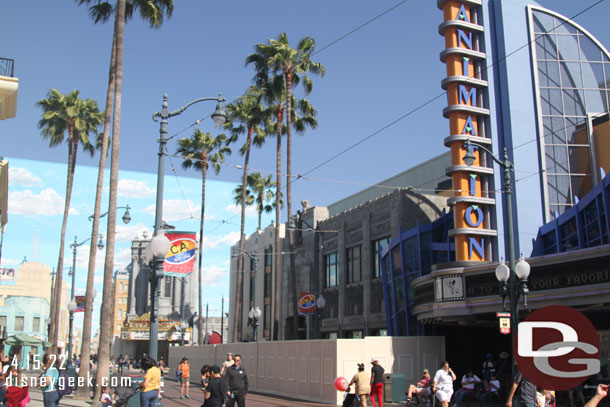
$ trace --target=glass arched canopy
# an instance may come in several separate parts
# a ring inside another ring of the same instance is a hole
[[[589,191],[598,180],[596,158],[588,123],[591,117],[608,111],[610,86],[610,54],[591,34],[577,24],[554,12],[535,6],[530,6],[528,15],[533,42],[532,50],[540,134],[539,142],[542,160],[541,165],[547,219],[552,219],[556,213],[561,214]]]

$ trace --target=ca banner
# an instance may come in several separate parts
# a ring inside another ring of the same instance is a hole
[[[85,296],[81,296],[77,295],[73,298],[75,298],[76,306],[75,313],[80,312],[84,312],[85,310],[85,301],[86,297]]]
[[[315,301],[316,299],[314,293],[301,292],[299,298],[299,314],[304,315],[315,314]]]
[[[166,276],[184,277],[188,275],[193,271],[196,252],[196,234],[192,232],[168,232],[164,233],[170,242],[170,247],[165,259],[163,266],[163,269]]]

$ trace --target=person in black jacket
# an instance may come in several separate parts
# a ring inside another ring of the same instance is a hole
[[[225,373],[229,386],[231,396],[235,403],[240,407],[245,407],[245,399],[248,389],[248,379],[246,371],[241,365],[241,355],[234,355],[234,365],[227,368]]]

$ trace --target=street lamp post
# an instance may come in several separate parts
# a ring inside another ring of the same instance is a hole
[[[69,245],[73,250],[73,259],[72,268],[69,274],[71,277],[71,294],[70,296],[71,300],[68,306],[74,302],[74,309],[76,309],[75,296],[75,282],[76,262],[77,248],[92,240],[93,239],[89,238],[79,243],[78,243],[76,235],[74,242]],[[73,371],[72,350],[72,328],[73,314],[74,310],[72,310],[70,314],[69,335],[67,367]],[[100,250],[103,250],[104,246],[103,238],[102,234],[99,234],[99,240],[96,247]]]
[[[514,171],[514,165],[508,158],[507,148],[504,148],[503,160],[498,158],[489,150],[484,146],[473,141],[467,138],[464,145],[466,149],[466,153],[463,158],[464,162],[467,166],[471,166],[475,163],[476,158],[473,152],[473,146],[485,151],[496,163],[504,169],[504,192],[506,203],[507,225],[505,237],[508,241],[508,246],[509,268],[502,262],[496,267],[496,276],[500,282],[500,295],[503,299],[504,308],[506,308],[506,300],[507,294],[510,301],[511,313],[511,347],[514,342],[519,320],[518,314],[519,308],[519,299],[522,294],[524,298],[524,305],[527,306],[527,295],[529,292],[527,286],[527,280],[530,270],[530,266],[522,257],[516,265],[515,262],[515,249],[513,223],[512,192],[513,187],[511,177],[511,172]],[[522,283],[517,287],[517,278]],[[507,292],[507,280],[509,280],[508,295]]]
[[[71,375],[71,370],[73,369],[72,360],[73,332],[73,327],[74,313],[77,307],[76,302],[73,296],[68,304],[69,316],[69,327],[68,350],[68,375]]]
[[[122,220],[124,224],[128,224],[131,220],[129,209],[131,209],[131,208],[128,203],[126,206],[122,207],[123,206],[119,206],[115,209],[125,209],[125,212],[123,216],[122,215]],[[100,219],[108,215],[109,211],[107,211],[99,216]],[[92,221],[94,219],[94,215],[90,215],[88,218],[89,221]]]
[[[262,314],[262,312],[258,306],[251,308],[248,314],[252,322],[253,332],[253,338],[254,342],[257,342],[257,333],[259,322],[259,320]]]
[[[153,253],[155,257],[154,262],[153,272],[151,276],[151,314],[150,327],[149,350],[150,357],[157,361],[158,357],[158,304],[160,293],[161,280],[163,277],[163,264],[165,255],[169,247],[169,241],[164,235],[162,229],[163,199],[165,164],[165,151],[168,140],[167,138],[168,130],[168,118],[179,115],[189,107],[194,104],[204,101],[217,101],[216,109],[211,116],[215,124],[220,127],[225,123],[227,117],[222,104],[225,100],[220,93],[217,98],[201,98],[193,101],[176,110],[172,111],[168,110],[168,94],[163,95],[162,109],[153,114],[152,118],[156,123],[160,119],[158,163],[156,204],[155,219],[155,236],[151,242]],[[158,238],[157,243],[153,244],[156,238]],[[162,252],[165,247],[166,251]]]
[[[316,334],[318,339],[322,338],[321,337],[321,320],[323,317],[323,309],[325,308],[326,302],[325,298],[323,297],[321,293],[320,293],[316,301],[316,317],[317,315],[316,321],[317,329]]]

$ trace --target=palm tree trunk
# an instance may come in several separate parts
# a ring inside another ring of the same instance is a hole
[[[65,236],[72,192],[78,139],[75,146],[71,139],[74,137],[72,124],[69,125],[68,160],[67,180],[65,201],[60,240],[60,249],[58,261],[57,275],[55,281],[51,327],[51,353],[56,354],[58,349],[58,343],[60,328],[60,313],[62,293],[63,269],[65,241]]]
[[[114,254],[116,223],[116,209],[119,162],[120,131],[123,71],[124,33],[125,23],[125,0],[117,0],[116,9],[115,31],[116,37],[116,68],[114,118],[113,125],[109,198],[109,207],[107,229],[107,246],[105,256],[104,278],[100,327],[99,341],[97,377],[97,383],[103,383],[103,379],[109,376],[110,347],[112,336],[106,333],[112,332],[112,322],[114,314],[114,308],[112,288],[114,263]],[[96,385],[93,406],[98,406],[102,388]]]
[[[244,245],[245,213],[246,203],[247,181],[249,160],[251,144],[253,133],[253,128],[251,125],[248,129],[248,133],[246,142],[246,146],[244,166],[242,182],[241,211],[240,238],[239,244],[238,263],[236,282],[236,303],[233,324],[233,343],[237,343],[237,333],[238,327],[241,322],[241,318],[237,318],[242,314],[243,303],[241,286],[243,283],[243,275],[244,261],[243,257]],[[259,230],[260,228],[260,216],[259,218]]]
[[[203,337],[204,339],[203,330],[202,303],[202,262],[203,240],[205,205],[205,191],[206,181],[207,159],[207,152],[202,152],[202,196],[200,220],[200,232],[199,234],[200,238],[198,264],[198,282],[199,286],[198,295],[198,315],[199,313],[198,322],[198,343],[199,345],[203,344]]]
[[[292,214],[291,209],[292,204],[291,189],[291,146],[292,142],[291,107],[292,98],[291,93],[291,89],[292,71],[285,72],[286,86],[286,111],[287,133],[287,171],[286,180],[287,212],[287,219],[289,220]],[[288,231],[289,248],[290,276],[291,289],[293,297],[293,339],[297,339],[298,327],[298,296],[296,279],[297,277],[295,262],[294,247],[294,231]]]
[[[259,207],[257,208],[258,216],[258,229],[259,233],[261,230],[261,226],[263,209],[264,191],[265,190],[263,190],[259,192],[258,201],[259,199]]]
[[[276,179],[277,183],[276,188],[276,220],[275,243],[275,257],[274,308],[274,320],[273,339],[278,341],[279,337],[280,297],[280,258],[281,254],[280,239],[280,223],[281,179],[281,144],[282,122],[282,113],[280,110],[277,114],[277,137],[276,160]]]
[[[89,258],[86,290],[84,318],[81,345],[79,376],[85,382],[89,375],[89,371],[91,339],[91,321],[93,309],[93,296],[97,247],[95,243],[99,232],[99,226],[103,188],[104,173],[108,150],[108,144],[111,120],[112,120],[112,110],[115,82],[116,44],[116,36],[113,35],[107,94],[106,100],[104,130],[103,132],[98,173],[96,195]],[[75,398],[80,399],[89,399],[89,390],[88,386],[80,386],[76,388]]]

